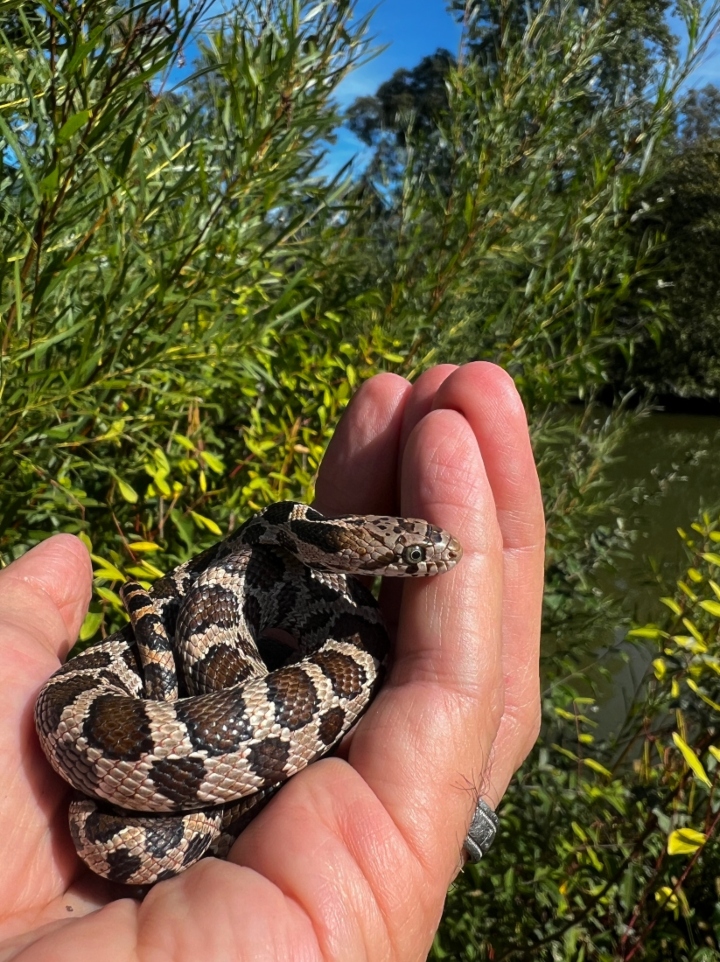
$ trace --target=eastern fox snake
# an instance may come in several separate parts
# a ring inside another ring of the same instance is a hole
[[[381,516],[346,516],[329,520],[307,505],[282,501],[259,512],[226,539],[162,577],[148,591],[134,583],[123,585],[122,596],[131,624],[71,659],[51,677],[39,694],[34,715],[41,744],[54,769],[81,794],[70,804],[70,828],[78,853],[94,872],[121,883],[146,884],[176,875],[207,853],[226,855],[233,840],[282,782],[316,759],[329,753],[369,704],[379,684],[389,643],[374,596],[351,574],[417,576],[438,574],[453,566],[463,553],[456,538],[423,521]],[[280,629],[293,637],[292,645],[267,637],[268,629]]]

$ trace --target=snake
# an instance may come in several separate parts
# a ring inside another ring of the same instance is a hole
[[[225,858],[239,834],[289,778],[332,752],[369,706],[384,676],[390,641],[374,594],[357,576],[425,577],[446,572],[460,560],[463,548],[452,534],[423,520],[381,515],[346,515],[328,518],[307,504],[283,500],[260,510],[223,540],[165,574],[149,586],[127,581],[119,591],[129,620],[124,627],[69,659],[42,687],[35,705],[35,722],[40,744],[54,770],[75,789],[69,808],[69,829],[78,855],[93,872],[114,882],[147,886],[179,874],[207,855]]]

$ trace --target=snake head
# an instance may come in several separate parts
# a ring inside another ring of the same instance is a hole
[[[377,541],[385,547],[377,558],[378,564],[370,569],[377,575],[404,577],[423,577],[444,573],[456,565],[462,556],[462,547],[458,539],[447,531],[424,520],[383,516],[368,516],[365,521],[366,527],[376,532]]]
[[[356,574],[402,577],[423,577],[443,573],[455,566],[462,556],[462,548],[458,540],[448,532],[423,520],[388,516],[349,516],[310,522],[303,526],[302,536],[306,543],[312,541],[317,548],[323,552],[322,568]]]

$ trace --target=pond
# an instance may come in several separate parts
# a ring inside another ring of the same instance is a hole
[[[703,509],[720,509],[720,417],[654,412],[638,419],[619,451],[620,460],[608,467],[607,476],[614,490],[630,491],[641,483],[645,494],[637,499],[633,527],[637,527],[637,537],[628,558],[619,559],[614,571],[599,574],[597,583],[602,592],[616,597],[630,620],[641,623],[657,620],[663,607],[658,600],[661,594],[654,571],[659,572],[666,583],[674,583],[682,569],[686,556],[676,530],[679,526],[687,530]],[[648,665],[649,656],[643,649],[623,641],[626,629],[622,625],[613,636],[598,640],[596,652],[605,668],[609,669],[613,680],[600,687],[600,733],[615,729],[622,723]]]

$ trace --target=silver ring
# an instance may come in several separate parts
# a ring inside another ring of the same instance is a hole
[[[469,863],[477,863],[487,854],[494,841],[499,824],[498,816],[484,801],[478,800],[471,824],[463,846]]]

